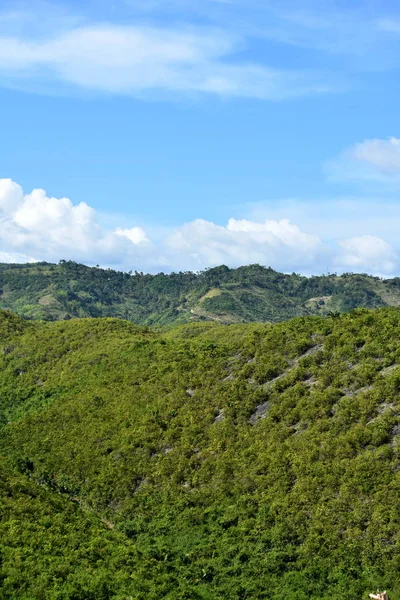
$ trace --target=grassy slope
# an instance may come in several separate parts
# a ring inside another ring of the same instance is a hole
[[[88,267],[71,262],[64,262],[57,265],[43,263],[27,265],[10,265],[0,264],[0,308],[9,309],[27,318],[51,320],[60,320],[70,317],[115,317],[124,318],[139,324],[164,326],[201,320],[207,320],[225,323],[254,322],[258,321],[277,322],[298,316],[334,312],[346,312],[357,307],[373,308],[400,304],[400,279],[383,280],[365,275],[326,276],[306,278],[295,274],[286,275],[255,265],[233,269],[222,266],[199,273],[181,273],[150,275],[121,273],[114,271]]]
[[[223,326],[210,323],[184,325],[162,334],[114,319],[86,319],[46,324],[25,322],[5,312],[0,314],[0,409],[2,426],[0,448],[4,466],[1,485],[0,588],[2,598],[63,599],[93,598],[142,599],[225,598],[358,599],[378,586],[390,588],[392,600],[399,599],[400,533],[399,489],[400,485],[399,402],[400,370],[400,310],[382,309],[374,312],[363,310],[333,318],[307,317],[276,325],[260,324]]]
[[[138,567],[140,560],[134,544],[121,533],[110,530],[105,523],[87,511],[83,511],[77,504],[31,481],[26,475],[22,475],[0,464],[0,596],[5,599],[28,600],[47,598],[98,600],[117,597],[119,589],[129,589],[131,582],[131,572]],[[122,598],[128,597],[125,593]]]

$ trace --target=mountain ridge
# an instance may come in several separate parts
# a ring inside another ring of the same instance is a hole
[[[57,263],[0,264],[0,308],[10,310],[28,319],[59,320],[80,317],[119,317],[143,325],[169,326],[187,322],[207,320],[224,323],[267,322],[278,322],[298,316],[325,315],[331,312],[347,312],[358,307],[373,308],[400,305],[400,278],[384,279],[363,274],[326,275],[307,277],[296,274],[284,274],[259,265],[252,265],[231,269],[223,265],[197,273],[185,272],[153,275],[136,272],[127,273],[87,266],[71,261]]]

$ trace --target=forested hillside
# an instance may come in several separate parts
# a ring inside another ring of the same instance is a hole
[[[373,311],[362,309],[343,315],[300,317],[281,324],[246,324],[190,323],[159,332],[116,319],[76,319],[51,323],[27,321],[4,311],[0,315],[0,597],[5,600],[181,600],[185,599],[360,600],[379,587],[389,590],[391,600],[400,600],[400,434],[400,309],[384,308]]]
[[[0,308],[8,309],[30,319],[61,320],[73,317],[120,317],[142,325],[167,325],[206,320],[225,323],[264,322],[279,322],[292,317],[335,312],[347,312],[358,307],[371,308],[400,305],[400,279],[382,280],[377,277],[353,274],[319,276],[307,278],[296,274],[286,275],[258,265],[230,269],[223,265],[197,274],[189,272],[152,275],[140,273],[128,273],[89,267],[69,261],[62,261],[57,265],[42,263],[20,265],[0,264]]]

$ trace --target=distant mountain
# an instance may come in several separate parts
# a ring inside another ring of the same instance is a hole
[[[51,320],[61,320],[73,317],[120,317],[142,325],[167,325],[207,320],[230,324],[259,321],[278,322],[294,317],[335,312],[346,312],[358,307],[374,308],[400,305],[400,278],[384,280],[363,274],[352,274],[306,277],[296,274],[286,275],[258,265],[253,265],[232,269],[222,266],[196,273],[186,272],[153,275],[140,273],[125,273],[107,269],[92,268],[70,261],[62,261],[58,264],[41,263],[27,264],[0,264],[0,308],[9,309],[25,318]]]
[[[400,346],[400,308],[360,309],[344,315],[302,317],[278,324],[238,324],[227,327],[216,323],[192,323],[161,331],[115,319],[77,319],[54,323],[27,321],[0,310],[0,599],[5,600],[342,600],[359,600],[378,589],[387,589],[392,600],[400,599]]]

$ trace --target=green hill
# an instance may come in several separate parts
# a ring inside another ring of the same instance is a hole
[[[208,322],[185,324],[161,333],[117,319],[78,319],[49,323],[25,321],[7,312],[0,313],[0,598],[16,600],[134,600],[184,599],[359,600],[378,587],[389,589],[391,600],[400,600],[400,506],[398,501],[400,488],[400,309],[384,308],[373,311],[362,309],[344,315],[300,317],[281,324],[239,324],[227,326]]]
[[[400,305],[400,278],[384,280],[372,276],[352,274],[319,276],[307,278],[296,274],[287,275],[256,265],[231,269],[221,266],[195,274],[190,272],[152,275],[140,273],[125,273],[97,268],[91,268],[69,261],[61,261],[58,265],[39,263],[20,265],[0,264],[0,308],[10,310],[26,318],[50,320],[61,320],[73,317],[116,317],[126,319],[138,324],[163,326],[207,320],[225,323],[266,322],[279,322],[290,318],[315,314],[322,315],[332,312],[346,312],[359,307],[372,308]]]

